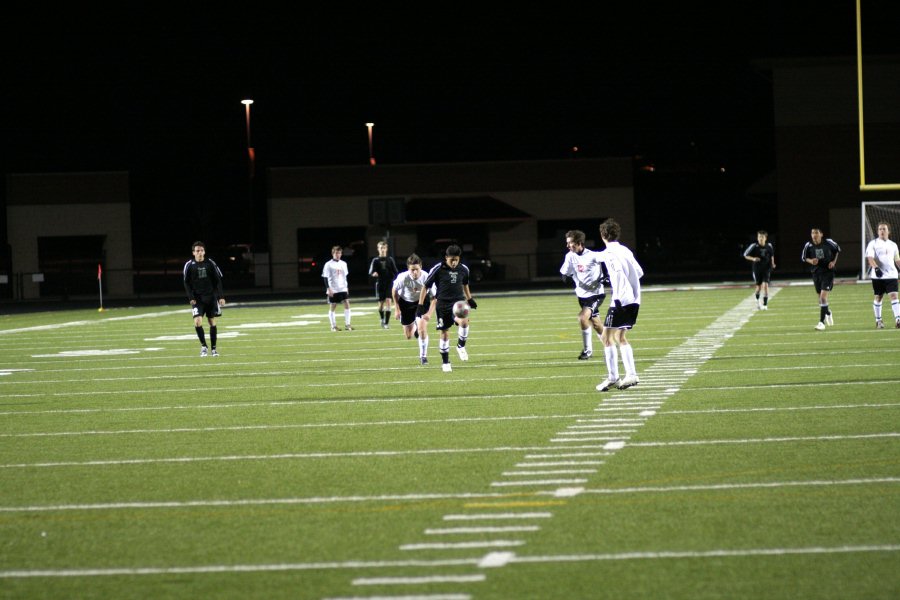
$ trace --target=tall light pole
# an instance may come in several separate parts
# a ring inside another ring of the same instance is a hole
[[[240,102],[245,106],[246,130],[248,158],[248,199],[249,221],[249,243],[254,244],[254,237],[255,223],[253,205],[253,181],[255,173],[255,154],[251,140],[250,107],[254,102],[252,99],[245,99]]]
[[[373,131],[374,123],[368,122],[366,125],[368,132],[369,161],[371,166],[376,166],[376,161],[373,152]]]

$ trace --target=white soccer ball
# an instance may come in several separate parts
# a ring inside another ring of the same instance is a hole
[[[455,317],[462,319],[469,317],[470,307],[466,301],[460,300],[455,303],[452,310]]]

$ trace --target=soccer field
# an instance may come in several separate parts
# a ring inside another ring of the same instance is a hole
[[[776,287],[767,312],[756,311],[751,289],[645,290],[637,326],[630,334],[641,384],[600,394],[593,388],[606,376],[602,347],[595,337],[593,359],[581,361],[576,299],[569,289],[544,295],[479,295],[468,342],[470,360],[462,363],[451,349],[452,373],[441,372],[436,333],[431,334],[428,367],[419,367],[417,342],[405,340],[395,320],[388,331],[380,328],[373,300],[353,298],[355,331],[330,332],[325,304],[257,303],[227,307],[219,323],[219,358],[201,358],[187,306],[0,315],[0,598],[405,598],[422,600],[585,598],[759,599],[900,598],[900,329],[875,330],[870,285],[846,284],[831,292],[835,326],[817,332],[818,300],[810,285]]]

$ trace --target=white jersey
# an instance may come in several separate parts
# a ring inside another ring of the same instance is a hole
[[[611,303],[618,301],[621,305],[640,304],[641,300],[641,292],[640,279],[644,273],[641,267],[634,257],[631,250],[616,241],[611,241],[606,243],[606,249],[594,254],[594,260],[605,262],[609,274],[611,291]]]
[[[565,257],[559,272],[564,276],[571,277],[575,283],[575,292],[578,298],[585,298],[605,293],[601,282],[602,270],[600,263],[594,259],[597,253],[588,249],[584,249],[581,254],[570,251]]]
[[[882,272],[882,276],[880,279],[898,279],[898,270],[894,261],[900,259],[900,252],[898,252],[898,246],[893,240],[883,240],[880,238],[875,238],[867,244],[865,255],[868,258],[874,258]],[[870,278],[874,279],[878,279],[875,275],[873,267],[869,269]]]
[[[422,289],[424,288],[427,275],[424,271],[420,271],[419,277],[415,279],[411,276],[409,271],[404,271],[397,276],[393,283],[393,289],[397,291],[397,296],[408,302],[418,303]]]
[[[342,260],[335,260],[333,259],[326,262],[322,275],[327,281],[327,286],[335,293],[348,292],[348,267],[346,262]]]

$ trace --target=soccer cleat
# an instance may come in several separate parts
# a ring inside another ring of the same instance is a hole
[[[383,329],[389,329],[389,324],[387,323],[383,323],[382,326]]]
[[[424,356],[420,358],[421,365],[423,366],[428,365],[428,361],[427,357],[424,357]]]
[[[876,320],[876,329],[884,329],[884,324],[882,320],[881,319],[877,319],[879,320]]]
[[[761,310],[766,311],[768,310],[768,308],[766,304],[763,304],[760,308]]]
[[[350,324],[346,324],[345,326],[345,330],[348,331],[352,331],[353,329],[351,325]]]
[[[900,317],[898,317],[895,322],[895,327],[898,329],[900,329]]]
[[[468,357],[467,350],[463,347],[457,346],[456,348],[458,356],[459,356],[460,360],[464,361],[468,361]]]
[[[339,327],[333,326],[332,325],[331,330],[332,332],[336,332],[342,330]]]
[[[602,383],[597,385],[595,389],[600,392],[605,392],[610,390],[614,387],[617,387],[622,380],[618,379],[614,381],[607,379]]]
[[[208,354],[208,350],[206,346],[201,346],[200,357],[206,357]]]
[[[833,317],[831,313],[825,315],[825,324],[829,326],[833,326],[834,324]]]
[[[583,350],[581,354],[578,357],[579,360],[586,360],[592,357],[592,351],[588,350]]]
[[[220,355],[214,347],[211,351],[211,356],[213,357],[217,357]]]
[[[822,331],[826,329],[825,323],[820,321],[815,327],[816,330]]]
[[[442,366],[442,371],[445,372],[451,372],[452,370],[451,364],[449,363],[443,363]]]
[[[621,390],[627,389],[636,385],[639,383],[639,379],[637,375],[628,375],[624,378],[619,381],[616,387]]]

